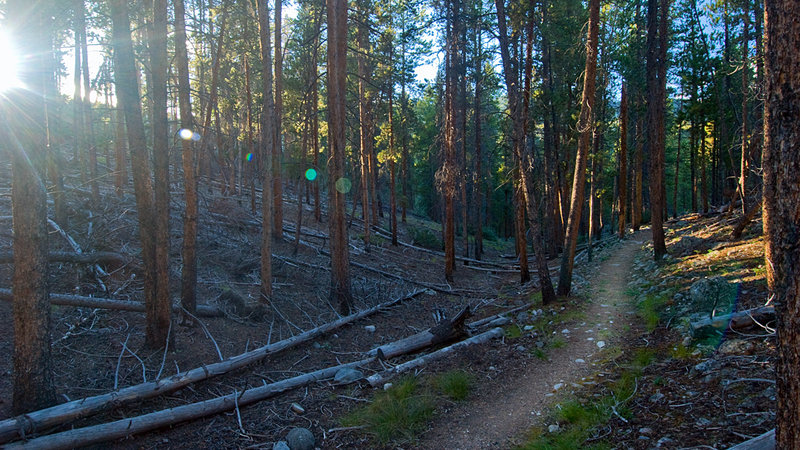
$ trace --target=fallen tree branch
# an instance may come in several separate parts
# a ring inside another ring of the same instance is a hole
[[[468,306],[451,319],[445,319],[435,326],[416,334],[377,348],[370,350],[366,355],[375,356],[382,360],[393,358],[393,357],[414,352],[427,347],[462,338],[468,335],[465,323],[466,319],[472,315]]]
[[[107,309],[137,312],[145,312],[145,307],[144,303],[138,302],[73,295],[61,294],[50,294],[50,302],[55,305]],[[215,307],[203,305],[197,305],[197,314],[204,317],[219,317],[224,315],[222,311]],[[0,300],[4,301],[13,302],[13,295],[11,289],[4,289],[0,288]],[[173,306],[173,312],[180,312],[180,306]]]
[[[308,385],[315,382],[331,378],[341,369],[362,366],[372,361],[372,358],[359,361],[326,368],[255,388],[203,401],[103,424],[70,430],[37,438],[24,442],[14,443],[4,447],[8,449],[18,448],[39,449],[66,449],[85,446],[123,438],[155,429],[228,411],[257,402],[292,389]]]
[[[497,327],[488,331],[427,354],[379,373],[377,373],[367,378],[367,381],[374,387],[382,386],[388,380],[396,375],[421,366],[441,358],[461,348],[476,344],[484,343],[494,338],[502,336],[503,332],[503,328]]]
[[[729,328],[733,330],[745,329],[756,325],[760,322],[772,320],[776,317],[774,307],[769,306],[765,306],[734,313],[709,318],[694,322],[690,324],[693,335],[705,327],[711,327],[721,331]]]
[[[188,385],[241,368],[274,354],[309,341],[318,336],[411,298],[418,296],[424,292],[420,290],[326,324],[284,340],[276,342],[233,357],[225,361],[200,367],[165,378],[124,388],[118,391],[81,399],[0,421],[0,444],[29,435],[36,430],[42,430],[57,425],[90,416],[113,407],[174,392]]]
[[[124,265],[130,262],[126,257],[118,253],[110,252],[78,253],[60,252],[49,252],[48,257],[48,262],[63,262],[79,264],[109,264]],[[13,252],[4,252],[0,254],[0,264],[13,264]]]
[[[775,428],[759,436],[731,447],[730,450],[773,450],[776,448],[775,437]]]

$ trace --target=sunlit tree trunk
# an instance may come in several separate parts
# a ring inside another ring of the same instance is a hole
[[[44,171],[47,140],[45,96],[39,93],[50,91],[47,60],[53,52],[49,40],[50,21],[42,8],[32,9],[28,1],[8,0],[6,4],[4,25],[9,25],[10,36],[22,56],[18,69],[18,80],[34,89],[15,88],[4,92],[0,107],[0,139],[10,155],[12,168],[12,204],[14,265],[12,278],[14,347],[13,352],[13,394],[12,405],[15,415],[50,406],[55,403],[50,340],[50,308],[47,284],[47,205],[45,187],[39,174]]]
[[[524,196],[528,200],[525,205],[528,215],[528,225],[531,231],[531,241],[536,261],[542,296],[543,304],[549,304],[555,300],[555,294],[552,284],[542,244],[542,232],[539,220],[539,210],[538,197],[532,177],[533,169],[533,163],[530,155],[522,150],[525,148],[525,123],[522,112],[524,105],[517,81],[514,76],[516,63],[510,55],[508,41],[508,33],[504,0],[495,0],[498,22],[498,35],[504,74],[508,92],[509,104],[513,123],[512,140],[512,147],[521,164],[521,169],[519,173]]]
[[[275,46],[275,57],[274,61],[275,71],[275,98],[274,102],[275,116],[274,139],[272,156],[273,188],[274,207],[273,214],[273,238],[277,239],[282,235],[283,215],[282,200],[283,196],[282,183],[282,166],[283,138],[282,131],[283,109],[283,64],[282,41],[282,0],[275,0],[275,16],[274,20]]]
[[[580,115],[578,125],[578,129],[581,133],[576,157],[571,200],[560,273],[558,287],[558,295],[569,295],[571,288],[572,272],[582,210],[584,201],[585,177],[588,149],[592,133],[591,112],[594,104],[595,90],[595,77],[597,58],[599,19],[599,0],[589,0],[589,17],[588,36],[586,48],[586,62]]]
[[[346,148],[345,131],[346,127],[345,118],[347,23],[347,3],[343,0],[328,0],[327,7],[328,39],[328,93],[329,125],[328,129],[330,154],[328,167],[329,179],[329,231],[331,246],[331,274],[330,297],[331,302],[339,305],[340,312],[344,314],[349,313],[353,307],[349,264],[348,237],[345,220],[345,195],[341,186],[344,173],[344,160]]]
[[[260,293],[262,301],[269,302],[272,296],[272,276],[271,253],[273,222],[272,206],[273,202],[272,189],[272,158],[271,154],[274,143],[275,129],[275,121],[272,91],[272,64],[268,14],[266,2],[258,2],[257,3],[257,11],[259,27],[260,47],[262,60],[263,104],[262,108],[260,146],[259,158],[262,162],[261,172],[262,190],[262,225],[260,271],[261,283]]]
[[[359,9],[360,19],[357,32],[357,41],[359,48],[357,59],[358,81],[359,125],[360,149],[359,153],[361,170],[361,198],[362,214],[364,222],[364,244],[366,251],[370,251],[370,240],[371,226],[376,223],[370,221],[370,208],[369,204],[371,183],[373,179],[370,172],[373,141],[371,115],[371,96],[367,89],[368,79],[371,79],[367,58],[370,46],[368,38],[368,5],[359,3]]]
[[[142,248],[142,261],[147,330],[146,342],[162,346],[166,339],[159,339],[158,333],[162,331],[166,335],[166,329],[159,331],[160,326],[168,326],[168,320],[164,325],[159,322],[157,302],[156,251],[156,231],[153,187],[147,142],[140,98],[127,4],[126,0],[112,0],[110,4],[112,17],[115,66],[115,80],[118,99],[124,112],[130,153],[140,237]]]
[[[173,0],[175,19],[175,38],[176,60],[178,75],[178,87],[181,129],[189,131],[180,133],[182,149],[182,163],[184,180],[185,204],[183,223],[182,264],[181,281],[181,305],[192,314],[196,313],[196,305],[197,262],[196,253],[198,209],[196,166],[192,135],[195,131],[191,105],[188,59],[186,47],[185,15],[184,0]],[[251,125],[248,123],[248,145],[252,147]],[[248,122],[250,122],[250,101],[248,101]],[[247,81],[247,93],[249,98],[249,75]],[[245,70],[249,67],[245,61]]]

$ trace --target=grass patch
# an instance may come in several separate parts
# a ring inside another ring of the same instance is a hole
[[[371,403],[348,414],[342,421],[344,426],[366,426],[366,431],[374,436],[380,443],[385,444],[390,441],[399,439],[407,441],[413,440],[417,434],[423,430],[428,419],[434,414],[435,402],[433,397],[422,390],[415,377],[404,377],[396,382],[390,389],[377,393]]]
[[[559,349],[565,347],[567,344],[566,340],[559,336],[558,336],[554,338],[549,342],[549,346],[554,349]]]
[[[452,370],[436,376],[433,380],[433,385],[438,392],[452,400],[459,401],[466,399],[472,388],[473,378],[470,374],[460,370]]]
[[[649,294],[637,305],[637,313],[644,321],[648,332],[654,331],[658,325],[660,320],[660,312],[669,300],[669,295],[655,295]]]
[[[618,379],[613,382],[606,394],[600,397],[592,397],[582,400],[574,399],[563,402],[551,414],[551,420],[558,423],[559,430],[551,433],[541,428],[532,429],[528,442],[517,448],[528,450],[563,450],[580,448],[600,450],[613,448],[613,444],[601,441],[588,444],[586,440],[596,435],[596,430],[603,426],[615,415],[629,419],[632,413],[626,406],[635,389],[637,378],[641,376],[643,371],[655,358],[655,351],[648,349],[638,349],[628,363],[621,366],[622,370]]]
[[[505,327],[504,332],[506,338],[510,339],[514,339],[522,337],[523,331],[517,324],[513,324]]]

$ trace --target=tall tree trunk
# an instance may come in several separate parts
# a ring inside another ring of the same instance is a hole
[[[503,70],[508,91],[509,105],[513,122],[512,141],[512,147],[521,164],[519,174],[524,195],[527,200],[528,223],[531,230],[533,251],[537,264],[537,270],[540,281],[543,304],[549,304],[555,300],[555,292],[553,288],[542,244],[542,232],[539,220],[539,204],[534,182],[532,178],[532,155],[523,154],[522,150],[525,146],[525,135],[523,115],[523,99],[514,75],[516,72],[514,68],[516,64],[509,53],[508,34],[504,0],[495,0],[498,20],[498,37],[500,45]]]
[[[185,207],[183,221],[182,261],[181,278],[181,306],[194,315],[196,310],[197,263],[196,253],[198,208],[196,164],[193,146],[194,126],[191,103],[188,58],[186,46],[185,11],[184,0],[173,0],[175,20],[175,42],[176,60],[178,75],[178,88],[181,129],[180,136],[182,140],[182,163],[184,180],[185,200]],[[252,153],[252,139],[250,117],[250,97],[248,64],[245,59],[246,83],[247,93],[248,147]]]
[[[171,303],[169,295],[169,136],[167,108],[167,73],[168,69],[167,48],[167,0],[152,0],[152,28],[148,34],[149,42],[150,63],[152,72],[149,79],[152,83],[148,87],[153,103],[152,123],[153,133],[153,157],[155,181],[154,185],[155,203],[155,268],[156,284],[155,301],[146,307],[146,313],[148,317],[145,341],[146,345],[152,348],[160,348],[166,344],[171,316]]]
[[[272,206],[273,202],[272,189],[272,155],[275,133],[275,120],[272,90],[272,71],[271,48],[269,30],[269,20],[266,2],[257,2],[257,9],[262,69],[263,97],[261,128],[261,145],[259,157],[262,162],[261,169],[262,193],[262,225],[260,271],[261,282],[260,291],[262,302],[270,302],[272,295],[272,280],[271,247],[273,224]]]
[[[0,114],[4,118],[0,126],[0,138],[10,154],[12,167],[12,202],[14,265],[12,278],[14,343],[13,356],[13,410],[16,415],[50,406],[55,403],[51,357],[49,293],[47,287],[48,268],[47,259],[47,204],[45,187],[39,175],[45,167],[47,136],[44,96],[19,86],[4,92],[0,105]],[[31,8],[29,1],[7,0],[5,23],[21,55],[25,55],[18,67],[18,78],[25,86],[40,87],[46,92],[50,91],[47,60],[53,51],[48,38],[51,25],[43,8]]]
[[[158,339],[158,325],[168,326],[168,315],[166,324],[159,323],[161,309],[157,307],[157,288],[156,233],[154,197],[149,158],[138,85],[137,72],[132,42],[127,4],[126,0],[112,0],[110,3],[113,28],[116,91],[125,116],[132,170],[142,253],[142,261],[147,328],[148,332],[146,338],[147,344],[162,345],[166,339]]]
[[[283,108],[283,63],[282,42],[282,0],[275,0],[275,57],[274,61],[275,69],[275,90],[274,94],[275,122],[274,132],[275,136],[273,146],[272,160],[274,209],[273,214],[273,238],[277,239],[282,235],[283,215],[282,200],[283,196],[282,183],[282,157],[283,147],[282,130]]]
[[[92,202],[96,205],[99,201],[98,170],[96,146],[94,140],[94,135],[90,94],[91,90],[90,83],[90,76],[88,58],[88,48],[86,26],[85,8],[83,0],[76,0],[75,5],[75,11],[76,29],[80,29],[80,46],[81,70],[83,74],[83,97],[82,110],[84,130],[82,130],[82,134],[85,138],[83,151],[88,152],[88,168],[89,180],[92,196]]]
[[[445,204],[445,214],[443,226],[445,252],[445,279],[449,282],[453,282],[455,269],[454,218],[455,172],[455,164],[456,140],[455,129],[456,125],[455,108],[456,73],[455,60],[458,57],[456,53],[456,28],[455,21],[460,12],[457,7],[457,0],[445,0],[446,27],[445,46],[445,96],[444,153],[439,179]]]
[[[226,28],[226,24],[227,15],[225,11],[225,5],[224,2],[222,6],[221,21],[216,46],[216,50],[213,56],[211,79],[211,83],[209,87],[209,99],[206,105],[205,116],[203,123],[203,137],[201,142],[200,155],[200,177],[205,176],[207,179],[209,190],[211,189],[211,149],[213,133],[211,131],[212,114],[218,110],[218,94],[219,74]],[[220,134],[216,133],[218,139]]]
[[[393,84],[392,77],[389,75],[388,100],[388,116],[389,138],[389,154],[391,155],[389,160],[390,176],[390,216],[391,242],[393,246],[398,246],[397,215],[396,188],[396,167],[395,144],[393,117]],[[391,51],[389,57],[389,63],[391,66]]]
[[[476,20],[475,43],[476,54],[475,59],[475,84],[474,105],[475,159],[476,157],[474,180],[475,212],[473,215],[475,219],[475,259],[481,260],[483,252],[483,175],[482,160],[483,156],[482,125],[482,111],[481,104],[483,76],[482,78],[483,67],[481,22]],[[482,10],[482,2],[478,2],[479,14]]]
[[[627,88],[623,82],[620,106],[620,135],[618,185],[618,197],[619,210],[618,235],[621,240],[625,235],[627,196],[628,185],[627,180],[627,149],[628,105]]]
[[[748,112],[748,89],[749,67],[749,51],[748,47],[749,41],[748,33],[749,23],[749,17],[748,2],[744,2],[743,19],[744,17],[742,43],[743,49],[742,86],[742,122],[741,145],[740,177],[739,180],[739,190],[742,202],[742,210],[744,214],[747,210],[747,175],[749,171],[749,165]]]
[[[639,230],[642,222],[643,204],[643,150],[642,121],[638,116],[635,125],[635,139],[636,143],[635,150],[634,164],[632,168],[634,181],[632,202],[631,217],[632,227],[634,232]]]
[[[74,50],[75,54],[73,76],[73,96],[72,100],[73,114],[73,143],[74,151],[73,156],[78,162],[80,168],[81,182],[86,183],[89,178],[85,147],[86,147],[85,131],[82,98],[81,90],[82,90],[81,78],[82,72],[82,66],[80,38],[82,32],[78,21],[75,21],[74,28]]]
[[[115,126],[114,148],[115,158],[115,171],[116,175],[115,182],[115,190],[117,195],[121,196],[126,185],[128,177],[126,159],[126,152],[127,148],[125,142],[125,136],[126,130],[124,113],[119,106],[114,110]]]
[[[663,227],[665,201],[663,188],[665,144],[664,119],[664,112],[666,97],[666,72],[667,40],[669,8],[668,0],[649,0],[647,20],[648,24],[647,47],[647,87],[649,95],[647,106],[647,136],[646,143],[650,160],[650,183],[651,227],[653,238],[655,260],[660,260],[666,253],[665,239]]]
[[[362,212],[364,223],[364,244],[366,252],[370,250],[370,241],[371,225],[377,224],[370,221],[370,213],[369,202],[372,177],[370,172],[372,147],[374,141],[372,133],[370,103],[371,97],[367,90],[368,79],[371,78],[367,60],[370,46],[368,38],[368,6],[359,4],[359,14],[361,15],[357,32],[357,41],[360,50],[357,56],[359,110],[360,159],[361,171],[361,194]]]
[[[251,214],[256,215],[256,197],[255,186],[256,168],[257,166],[255,162],[259,160],[255,155],[253,125],[253,104],[249,60],[247,57],[247,52],[244,56],[245,85],[246,97],[246,124],[247,128],[246,132],[245,143],[249,156],[244,159],[243,164],[247,179],[247,183],[250,188],[250,198]]]
[[[679,179],[680,155],[682,139],[683,122],[678,123],[678,139],[676,153],[675,171],[674,175],[673,206],[673,218],[677,218],[678,214],[678,201]]]
[[[779,449],[800,448],[800,423],[797,419],[800,415],[800,328],[798,322],[800,315],[800,247],[798,243],[798,223],[800,219],[800,160],[797,156],[797,150],[800,146],[800,122],[796,119],[800,107],[800,55],[797,51],[800,46],[800,5],[797,1],[780,0],[765,3],[765,24],[766,32],[765,57],[766,101],[764,119],[765,126],[763,162],[764,174],[763,211],[767,281],[776,308],[778,344],[777,387],[776,442]]]
[[[595,95],[595,77],[597,58],[599,19],[599,0],[589,0],[589,19],[588,36],[586,48],[586,64],[580,115],[578,125],[578,129],[581,134],[575,162],[575,168],[571,201],[561,265],[558,287],[558,295],[569,295],[571,288],[572,272],[582,210],[584,201],[585,177],[588,149],[592,132],[591,118]]]
[[[343,0],[329,0],[327,4],[328,44],[328,80],[329,140],[330,155],[328,167],[329,177],[329,231],[331,247],[331,275],[330,298],[331,302],[338,305],[343,314],[349,313],[353,306],[350,275],[348,245],[348,236],[345,221],[345,194],[336,188],[342,185],[344,170],[344,160],[346,148],[345,129],[346,129],[345,116],[347,27],[347,3]]]

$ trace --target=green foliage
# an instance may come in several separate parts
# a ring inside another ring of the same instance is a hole
[[[435,403],[433,397],[421,391],[416,378],[410,375],[399,380],[388,390],[377,393],[371,403],[348,414],[342,421],[344,426],[366,426],[366,430],[376,438],[380,443],[385,444],[393,440],[401,439],[407,441],[412,440],[417,434],[423,430],[426,422],[434,413]]]
[[[408,229],[409,234],[411,234],[414,244],[421,247],[433,250],[441,250],[443,246],[441,239],[431,230],[426,227],[421,227],[409,226]]]
[[[473,377],[466,372],[459,370],[452,370],[436,376],[433,381],[434,386],[438,392],[453,400],[460,401],[466,399],[472,387]]]
[[[660,312],[669,299],[669,296],[664,294],[657,295],[647,294],[643,300],[638,303],[637,308],[637,313],[644,321],[648,332],[652,332],[658,326],[660,319]]]

